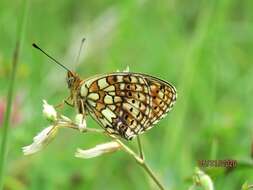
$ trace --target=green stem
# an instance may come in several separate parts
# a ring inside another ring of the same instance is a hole
[[[142,160],[143,159],[144,161],[145,157],[144,159],[144,153],[142,145],[141,140],[139,136],[137,136],[137,141],[139,150],[139,154]]]
[[[158,186],[161,190],[165,190],[165,188],[163,186],[154,174],[154,173],[148,165],[147,165],[144,161],[142,165],[141,165],[144,169],[154,181]]]
[[[141,157],[139,156],[126,145],[121,141],[119,139],[115,139],[121,146],[123,150],[134,158],[137,162],[146,172],[153,180],[161,190],[165,190],[164,186],[161,183],[158,179],[157,177],[151,169]]]
[[[8,91],[7,99],[6,112],[5,112],[3,125],[2,136],[1,148],[0,157],[0,189],[4,188],[3,187],[3,178],[4,168],[7,151],[7,147],[9,130],[10,118],[12,103],[13,95],[14,83],[16,72],[18,59],[19,51],[19,43],[17,43],[16,46],[14,53],[13,63],[12,64],[13,66],[11,74],[10,83]]]
[[[97,129],[93,129],[87,128],[81,132],[96,132],[101,134],[102,133],[107,135],[121,145],[122,150],[124,151],[135,159],[136,161],[145,171],[153,180],[156,183],[160,190],[165,190],[164,186],[161,183],[158,179],[157,177],[151,169],[145,162],[143,157],[143,151],[140,140],[139,142],[138,140],[138,145],[140,149],[141,153],[139,157],[132,149],[131,149],[126,145],[119,139],[113,135],[111,135],[107,133],[104,132],[104,130]],[[69,123],[68,128],[79,130],[75,124],[73,123]],[[67,124],[66,126],[63,127],[67,127]]]
[[[11,112],[12,104],[14,89],[14,85],[19,58],[20,52],[20,47],[23,37],[24,33],[24,29],[26,18],[27,10],[27,2],[25,2],[24,5],[24,10],[23,14],[21,18],[21,22],[18,22],[19,26],[18,27],[17,35],[18,35],[14,51],[12,63],[12,67],[10,79],[9,90],[8,88],[7,98],[6,111],[4,115],[3,127],[2,132],[2,137],[0,153],[0,190],[3,189],[4,168],[5,166],[6,159],[7,153],[7,147],[8,143],[9,129]]]

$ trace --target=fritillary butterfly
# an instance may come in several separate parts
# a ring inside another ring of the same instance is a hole
[[[177,96],[176,90],[174,86],[167,82],[158,78],[148,75],[139,73],[127,72],[118,72],[102,75],[92,77],[82,81],[79,76],[60,63],[35,44],[32,45],[41,51],[63,68],[67,70],[67,83],[70,90],[70,95],[66,103],[78,109],[78,111],[84,115],[90,114],[109,134],[114,134],[129,140],[150,129],[171,110],[176,100]]]

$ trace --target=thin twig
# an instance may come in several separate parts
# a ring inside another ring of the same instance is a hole
[[[146,172],[153,180],[158,186],[161,190],[165,190],[165,189],[154,173],[151,169],[141,157],[139,156],[126,145],[121,141],[118,139],[115,140],[122,146],[123,150],[134,158],[137,162]]]
[[[149,175],[159,187],[161,190],[165,190],[165,189],[158,179],[157,176],[155,176],[154,172],[152,170],[146,163],[147,162],[143,162],[142,166]]]
[[[73,122],[71,123],[64,121],[65,122],[58,121],[57,124],[58,126],[74,129],[79,130],[78,126]],[[86,128],[82,130],[83,133],[90,132],[100,133],[104,133],[104,134],[106,133],[105,130],[99,129],[90,128]]]
[[[119,139],[117,138],[113,138],[115,141],[119,143],[124,151],[130,155],[136,160],[138,164],[142,165],[144,161],[144,160],[139,157],[135,152],[126,145]]]
[[[141,140],[139,136],[137,136],[137,141],[139,150],[139,154],[142,159],[145,160],[144,153],[142,145]]]

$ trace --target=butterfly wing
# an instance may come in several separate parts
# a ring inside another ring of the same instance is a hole
[[[85,102],[85,106],[92,117],[109,133],[118,135],[128,140],[144,132],[149,129],[169,112],[176,100],[176,88],[167,82],[152,76],[142,74],[127,72],[118,72],[106,75],[98,76],[87,80],[82,84],[81,91],[81,95]]]

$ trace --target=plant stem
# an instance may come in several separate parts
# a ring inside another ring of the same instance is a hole
[[[142,145],[141,140],[139,136],[137,136],[137,141],[139,150],[139,154],[142,159],[145,160],[144,155],[144,153]]]
[[[146,163],[147,162],[143,162],[142,166],[149,175],[151,177],[161,190],[165,190],[165,189],[158,179],[157,176],[155,176],[153,171],[152,170]]]
[[[157,177],[151,169],[146,163],[143,158],[142,158],[139,156],[126,145],[121,141],[118,139],[115,140],[120,144],[124,151],[133,157],[137,162],[146,172],[153,180],[161,190],[165,190],[164,186],[161,183],[158,179]]]
[[[9,88],[7,94],[7,98],[6,111],[4,115],[3,127],[2,132],[2,137],[0,155],[0,190],[3,189],[3,181],[5,162],[7,154],[7,147],[8,143],[9,129],[11,112],[13,96],[14,89],[14,85],[19,58],[20,52],[20,47],[23,37],[25,23],[27,10],[27,2],[25,2],[24,6],[24,10],[23,14],[21,18],[21,22],[18,22],[19,26],[18,27],[17,35],[17,39],[14,51],[12,63],[12,68],[11,72]]]
[[[7,153],[7,147],[9,130],[10,118],[12,103],[13,91],[17,65],[18,55],[19,49],[19,45],[17,42],[16,47],[14,53],[14,55],[12,65],[12,70],[11,74],[10,83],[7,96],[7,100],[6,111],[4,115],[3,129],[2,134],[1,150],[0,157],[0,189],[4,188],[3,187],[3,177],[5,161]]]
[[[142,146],[140,140],[136,139],[138,140],[138,145],[140,149],[140,156],[139,156],[130,148],[121,141],[121,140],[114,136],[104,132],[104,130],[95,129],[87,128],[82,132],[96,132],[101,134],[102,133],[106,134],[111,138],[121,145],[122,150],[124,151],[135,159],[136,161],[146,172],[153,180],[156,183],[160,190],[165,190],[164,186],[161,183],[158,179],[157,177],[151,169],[146,163],[143,157],[143,151]],[[70,128],[78,130],[77,126],[73,123],[72,126],[67,126]]]

